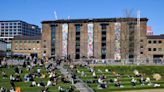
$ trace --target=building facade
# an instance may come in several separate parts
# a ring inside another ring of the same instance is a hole
[[[43,21],[42,24],[42,49],[43,51],[42,56],[51,57],[70,57],[74,59],[86,58],[105,59],[112,59],[117,60],[131,58],[140,58],[145,57],[145,53],[142,49],[146,49],[146,31],[148,18],[141,18],[138,23],[137,18],[102,18],[100,19],[75,19],[63,20],[47,21]]]
[[[18,35],[33,36],[37,35],[41,35],[41,30],[38,26],[31,24],[25,22],[20,20],[13,20],[9,21],[0,21],[0,39],[7,41],[5,42],[10,42],[13,37]]]
[[[41,58],[42,57],[41,52],[42,54],[41,45],[41,36],[15,36],[12,41],[12,54],[15,56],[29,56]]]
[[[7,52],[8,52],[7,54],[8,56],[11,55],[11,40],[15,37],[13,36],[21,35],[28,36],[32,36],[41,35],[41,29],[36,25],[30,24],[20,20],[9,20],[7,21],[0,21],[0,39],[6,42],[7,42]]]
[[[163,59],[164,57],[164,35],[162,34],[160,35],[155,35],[147,36],[147,44],[145,52],[146,54],[147,59],[149,59],[149,61],[152,61],[150,62],[155,61],[159,59]]]
[[[6,42],[5,42],[1,40],[0,41],[0,59],[1,59],[6,56],[7,45]]]

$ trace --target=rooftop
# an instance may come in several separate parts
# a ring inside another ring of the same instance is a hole
[[[41,36],[22,36],[18,35],[20,36],[16,36],[12,39],[15,40],[41,40]]]
[[[42,23],[73,23],[84,22],[82,23],[89,22],[111,22],[124,21],[137,21],[137,18],[95,18],[91,19],[68,19],[54,20],[50,20],[42,21]],[[141,21],[148,21],[148,19],[146,18],[140,18]]]
[[[164,39],[164,34],[159,34],[161,35],[155,35],[147,36],[148,39]]]

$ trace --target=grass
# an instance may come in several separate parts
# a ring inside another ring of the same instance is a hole
[[[4,87],[6,89],[10,89],[11,85],[10,84],[9,77],[11,74],[15,74],[14,69],[15,68],[11,66],[7,68],[0,68],[0,87]],[[20,86],[21,90],[21,92],[42,92],[40,91],[44,88],[40,87],[30,87],[31,82],[27,82],[21,81],[23,82],[15,82],[16,87],[17,86]],[[57,85],[49,87],[49,92],[59,92],[58,90],[58,86],[61,86],[65,89],[70,88],[68,87],[73,86],[73,88],[76,90],[73,92],[79,92],[71,83],[64,83],[60,81],[60,80],[59,78]],[[41,66],[43,67],[38,66],[34,68],[33,68],[31,72],[34,72],[38,69],[36,68],[40,68],[41,69],[41,73],[42,73],[46,74],[48,77],[48,73],[47,75],[46,70],[45,67]],[[37,78],[33,79],[37,82],[41,82],[42,81],[46,84],[49,79],[50,78],[45,77],[47,78]],[[23,73],[20,74],[21,78],[22,79],[23,79],[25,74],[30,72],[26,70],[26,68],[21,67],[21,68],[23,72]],[[2,76],[2,71],[6,71],[5,72],[7,75],[8,76],[7,79],[3,79]],[[59,70],[55,70],[57,74],[57,76],[62,76],[62,75]]]
[[[132,90],[150,89],[164,88],[164,67],[162,66],[95,66],[93,67],[96,72],[96,74],[98,77],[102,75],[103,73],[107,78],[105,79],[106,83],[107,81],[108,87],[104,89],[98,89],[98,83],[87,83],[88,80],[97,80],[98,78],[96,79],[92,77],[92,73],[90,72],[89,71],[88,67],[81,66],[77,66],[76,69],[73,70],[76,74],[96,92],[104,92],[115,91]],[[160,87],[157,87],[149,86],[146,84],[143,86],[142,87],[138,80],[141,79],[136,77],[135,77],[137,80],[138,81],[136,87],[132,87],[131,84],[131,78],[128,77],[128,75],[135,76],[133,72],[134,70],[138,70],[140,74],[141,73],[145,78],[147,77],[151,78],[151,82],[154,83],[160,84]],[[114,86],[114,83],[112,83],[108,80],[113,79],[117,77],[113,72],[117,73],[121,75],[120,79],[121,83],[124,87],[125,88],[119,88]],[[158,81],[154,80],[152,75],[155,73],[159,73],[162,77],[162,79]],[[78,73],[74,70],[77,70],[81,72],[82,71],[84,71],[86,75],[86,76],[81,77],[81,73]],[[112,72],[105,72],[105,69],[107,69],[111,71]],[[100,70],[103,72],[98,72],[98,70]]]

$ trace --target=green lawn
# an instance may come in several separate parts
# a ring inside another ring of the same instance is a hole
[[[11,67],[7,68],[0,68],[0,87],[2,86],[7,89],[9,89],[11,87],[9,79],[10,74],[15,74],[14,71],[14,67]],[[44,88],[40,87],[30,87],[31,82],[27,82],[21,81],[23,82],[15,82],[16,87],[17,86],[20,86],[21,90],[21,92],[42,92],[40,91]],[[70,84],[72,83],[64,83],[60,81],[60,80],[59,78],[57,85],[49,87],[49,91],[52,92],[58,92],[58,86],[61,86],[65,88],[63,89],[66,89],[70,87],[70,85],[71,87],[72,85],[75,90],[74,92],[79,92],[73,85]],[[50,79],[46,77],[47,78],[37,78],[33,79],[37,82],[41,82],[42,81],[46,84],[48,83],[46,82]],[[44,67],[40,67],[38,66],[34,68],[34,70],[33,68],[31,72],[35,72],[37,69],[38,68],[42,69],[41,70],[41,73],[47,74],[48,77],[48,75]],[[20,75],[23,80],[25,74],[29,72],[29,70],[28,72],[25,68],[21,67],[21,68],[23,71],[22,75],[21,73]],[[3,79],[2,76],[2,71],[5,71],[8,77],[7,79]],[[62,74],[58,71],[60,70],[55,70],[57,74],[57,76],[62,76]]]
[[[114,91],[131,90],[136,90],[145,89],[149,89],[164,88],[164,67],[162,66],[95,66],[94,69],[96,72],[96,74],[98,77],[104,74],[107,78],[105,79],[106,83],[107,81],[108,87],[104,89],[98,89],[98,83],[88,83],[88,87],[89,86],[96,92],[105,92]],[[83,81],[87,83],[88,80],[97,80],[98,78],[96,79],[92,77],[92,73],[88,71],[90,70],[86,67],[77,66],[77,68],[73,70]],[[157,87],[149,86],[146,84],[143,86],[141,86],[140,82],[139,84],[139,80],[140,78],[135,77],[134,73],[133,72],[134,70],[138,70],[140,74],[141,73],[146,79],[146,77],[150,77],[152,83],[155,83],[160,84],[160,87]],[[113,79],[117,77],[117,76],[113,74],[113,72],[117,73],[121,75],[120,79],[121,83],[124,87],[125,88],[119,88],[114,86],[114,83],[109,82],[110,79]],[[134,76],[135,78],[136,80],[137,78],[137,83],[136,87],[132,87],[131,84],[131,78],[128,77],[128,75]],[[157,81],[154,78],[153,80],[153,76],[151,76],[155,73],[158,73],[162,76],[161,80]],[[77,70],[81,72],[84,71],[86,75],[82,77],[81,74],[82,73],[78,73],[74,70]],[[111,70],[111,72],[105,72],[105,69]],[[100,70],[103,72],[98,72],[98,70]]]

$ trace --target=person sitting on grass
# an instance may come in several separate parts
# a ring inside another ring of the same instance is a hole
[[[137,80],[133,77],[132,76],[131,84],[134,88],[136,85]]]
[[[12,86],[9,91],[10,92],[15,92],[14,88]]]
[[[94,77],[92,78],[97,78],[96,73],[94,71],[92,75]]]
[[[102,89],[107,88],[107,83],[106,82],[102,80],[103,81],[98,83],[100,83],[98,86],[99,89]]]
[[[19,69],[17,65],[15,68],[15,73],[19,74],[17,73],[19,73]]]
[[[32,81],[30,87],[35,87],[37,84],[35,81]]]
[[[64,77],[61,78],[61,81],[64,83],[69,83],[68,76],[66,78]]]
[[[103,83],[103,79],[102,81],[101,76],[98,80],[98,83],[101,84]]]
[[[141,85],[142,86],[143,86],[145,81],[144,77],[141,77],[139,81]]]
[[[44,92],[49,92],[48,89],[48,87],[43,87],[45,88],[41,91]]]
[[[104,73],[101,77],[100,75],[101,79],[104,79],[102,80],[106,79],[106,75],[105,77]]]
[[[89,70],[92,74],[94,71],[95,70],[91,67],[90,66]]]
[[[2,75],[3,79],[7,79],[7,76],[4,70],[2,73]]]
[[[37,70],[37,76],[40,77],[41,75],[41,69],[39,67]]]
[[[149,87],[150,86],[152,85],[152,84],[149,77],[147,77],[145,81]]]
[[[74,90],[72,86],[70,86],[67,90],[66,92],[73,92]]]
[[[10,80],[10,84],[14,89],[15,87],[15,82],[14,84],[15,80]]]
[[[45,78],[46,76],[46,75],[42,73],[40,78]]]
[[[10,81],[13,80],[11,81],[15,81],[15,77],[12,75],[10,75]]]
[[[6,92],[6,89],[3,87],[1,87],[0,90],[0,92]]]
[[[42,81],[36,85],[39,87],[41,87],[39,86],[45,87],[44,81],[43,83]]]
[[[52,86],[52,81],[50,80],[49,79],[46,86],[48,86],[46,87]]]
[[[15,77],[15,81],[17,82],[21,82],[22,80],[19,74],[16,74]]]
[[[63,87],[59,86],[58,89],[59,92],[65,92],[65,89]]]
[[[81,72],[81,77],[86,77],[86,75],[84,71]]]
[[[124,88],[124,87],[121,83],[121,81],[117,81],[115,84],[115,86],[120,88]]]
[[[27,64],[26,62],[23,62],[23,68],[26,68]]]

